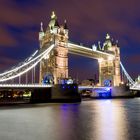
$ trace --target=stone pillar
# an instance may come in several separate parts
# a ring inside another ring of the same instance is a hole
[[[104,86],[106,84],[104,83],[109,84],[112,85],[110,86],[114,85],[114,64],[113,60],[104,60],[102,59],[98,61],[99,63],[99,84],[100,86]]]
[[[51,21],[50,21],[47,29],[45,33],[41,27],[41,31],[39,34],[40,48],[45,50],[53,44],[54,44],[54,48],[47,57],[43,59],[40,63],[40,83],[42,83],[43,78],[48,75],[52,75],[54,83],[54,84],[58,84],[59,80],[62,79],[68,78],[68,41],[68,30],[67,26],[66,21],[65,21],[63,26],[59,26],[59,24],[57,20],[57,18],[54,12],[53,11],[51,17]],[[42,31],[44,33],[42,35]]]
[[[102,58],[98,60],[99,64],[99,84],[100,86],[104,86],[105,82],[109,82],[110,79],[111,85],[112,86],[119,86],[120,82],[121,84],[120,68],[120,51],[118,47],[117,46],[113,46],[112,53],[113,51],[114,58],[113,56],[111,57],[109,56],[107,60],[106,58],[106,60]]]
[[[114,66],[115,71],[114,74],[114,86],[119,86],[121,82],[121,78],[120,69],[120,50],[116,45],[115,47],[115,53]]]
[[[62,79],[68,78],[68,50],[67,45],[66,47],[64,43],[59,43],[61,44],[57,44],[57,46],[55,48],[54,53],[55,51],[54,58],[55,64],[53,69],[54,81],[55,84],[58,84],[59,80]]]

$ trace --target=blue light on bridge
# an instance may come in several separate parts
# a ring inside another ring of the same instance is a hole
[[[106,87],[110,87],[111,85],[111,80],[110,79],[106,79],[105,81],[104,79],[104,86]]]
[[[90,96],[94,98],[94,97],[101,98],[110,98],[112,93],[111,94],[111,90],[112,92],[111,87],[97,87],[99,88],[94,88]]]
[[[111,87],[105,87],[106,92],[107,91],[110,91],[111,89]]]
[[[68,89],[76,89],[76,86],[70,85],[72,86],[65,84],[63,86],[62,84],[62,89],[65,89],[63,90]]]
[[[99,97],[102,98],[106,98],[111,97],[111,87],[105,87],[104,89],[99,92]]]

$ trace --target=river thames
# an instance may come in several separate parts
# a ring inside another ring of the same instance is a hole
[[[82,103],[66,104],[42,104],[24,105],[20,105],[4,106],[0,107],[0,140],[140,140],[140,134],[139,132],[140,128],[140,98],[134,98],[130,99],[123,99],[101,100],[94,100],[82,101]]]

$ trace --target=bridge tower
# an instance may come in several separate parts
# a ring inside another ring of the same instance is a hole
[[[104,43],[102,49],[101,47],[102,51],[106,52],[113,55],[111,56],[113,57],[109,56],[108,57],[107,59],[103,59],[101,58],[98,60],[99,64],[99,83],[101,86],[111,84],[113,86],[119,86],[120,82],[121,84],[120,68],[120,49],[117,44],[118,43],[114,43],[111,39],[109,35],[109,34],[106,35],[106,39]]]
[[[53,76],[53,80],[54,84],[60,83],[59,82],[59,80],[64,78],[68,78],[68,41],[68,30],[66,20],[64,21],[64,25],[62,26],[59,25],[57,18],[54,12],[52,12],[51,19],[47,28],[45,32],[44,33],[42,22],[41,25],[41,30],[39,33],[40,48],[45,49],[51,45],[52,44],[54,44],[55,45],[53,50],[51,52],[49,56],[46,56],[46,60],[45,58],[40,64],[40,83],[41,83],[46,75],[50,74]]]

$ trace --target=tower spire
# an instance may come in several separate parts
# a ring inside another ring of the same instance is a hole
[[[50,23],[49,21],[49,25],[50,29],[53,29],[57,20],[57,16],[56,16],[54,11],[52,11]]]
[[[68,29],[67,22],[65,18],[64,23],[64,29]]]
[[[41,22],[40,25],[40,31],[43,32],[43,22]]]
[[[106,40],[110,40],[110,36],[107,32],[106,36]]]
[[[54,11],[52,11],[51,18],[52,19],[56,19],[56,16]]]

